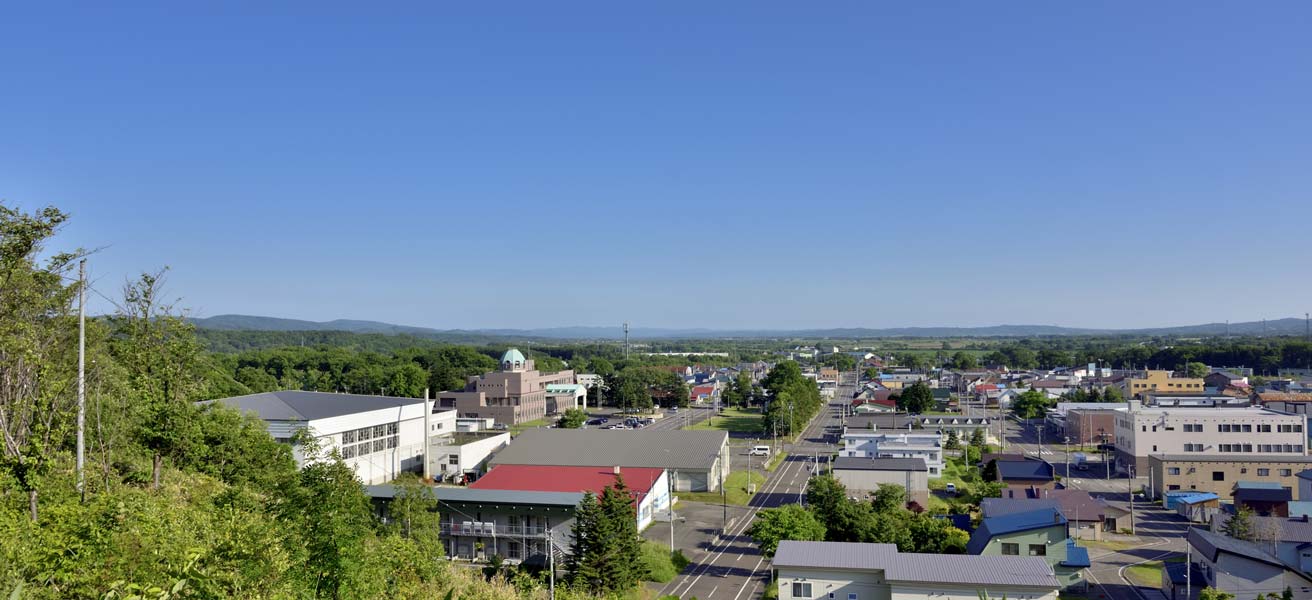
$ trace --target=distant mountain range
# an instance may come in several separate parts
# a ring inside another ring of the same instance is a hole
[[[671,339],[780,338],[884,338],[907,337],[934,338],[961,337],[1027,337],[1101,335],[1162,336],[1269,335],[1299,335],[1304,333],[1304,319],[1285,318],[1265,322],[1217,323],[1171,327],[1132,329],[1109,329],[1077,328],[1046,325],[1001,325],[977,327],[834,328],[830,329],[757,330],[725,330],[702,328],[630,328],[630,339]],[[324,322],[245,315],[219,315],[211,317],[190,319],[197,327],[218,330],[289,331],[342,331],[358,333],[405,334],[427,337],[480,336],[504,338],[583,339],[620,339],[624,336],[621,327],[580,326],[526,329],[439,329],[399,325],[375,321],[342,319]]]

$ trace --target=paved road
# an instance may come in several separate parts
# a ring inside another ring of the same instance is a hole
[[[814,456],[818,453],[823,462],[836,448],[831,444],[837,437],[825,428],[838,425],[840,413],[836,405],[830,405],[806,427],[797,443],[784,446],[789,456],[769,477],[747,507],[735,509],[725,536],[712,538],[705,544],[685,552],[693,563],[671,582],[660,589],[659,595],[674,595],[685,598],[741,600],[759,598],[769,581],[770,567],[746,532],[758,510],[799,502],[812,472]],[[695,506],[690,503],[683,511],[700,514],[719,515],[720,507]],[[717,523],[713,517],[700,523]]]

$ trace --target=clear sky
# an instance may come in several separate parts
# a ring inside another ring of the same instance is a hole
[[[60,243],[105,248],[91,261],[97,287],[111,294],[133,272],[171,266],[171,291],[200,316],[239,313],[314,319],[357,318],[436,327],[523,327],[631,323],[649,327],[765,328],[1036,323],[1111,328],[1300,316],[1312,299],[1312,2],[751,2],[441,3],[263,3],[10,3],[0,10],[0,199],[29,209],[52,203],[74,214]]]

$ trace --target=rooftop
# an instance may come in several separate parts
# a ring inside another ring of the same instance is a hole
[[[532,429],[524,432],[509,445],[491,458],[490,465],[519,464],[530,465],[643,467],[698,470],[711,468],[727,442],[728,434],[722,431],[568,429]]]
[[[833,460],[832,467],[836,470],[900,471],[919,471],[924,472],[928,470],[925,461],[921,458],[872,458],[850,457],[838,457]]]
[[[967,553],[972,554],[979,554],[994,537],[1014,533],[1057,526],[1066,526],[1067,520],[1056,508],[1046,507],[1030,511],[1003,515],[996,517],[989,517],[982,519],[979,528],[973,533],[967,546]]]
[[[1054,473],[1052,465],[1040,460],[1026,460],[1022,461],[1006,460],[998,460],[996,466],[998,475],[1001,480],[1052,480]]]
[[[304,421],[324,419],[378,410],[393,409],[424,403],[422,399],[380,396],[292,390],[259,393],[220,399],[212,401],[235,408],[243,413],[252,412],[262,419],[269,421]]]
[[[833,542],[810,542],[786,540],[780,542],[772,564],[776,568],[783,567],[829,569],[883,570],[886,581],[895,582],[943,583],[974,585],[994,585],[1036,587],[1056,590],[1060,586],[1047,562],[1041,557],[1019,556],[994,556],[900,553],[894,544],[876,544]]]
[[[428,488],[438,502],[455,502],[475,504],[495,504],[576,507],[582,499],[584,494],[577,492],[552,492],[505,490],[490,490],[472,489],[468,487],[454,487],[432,486]],[[366,486],[366,492],[371,498],[388,499],[394,498],[396,493],[395,486],[388,484]]]
[[[1284,566],[1279,559],[1263,550],[1256,544],[1236,539],[1201,528],[1190,527],[1187,538],[1189,544],[1211,562],[1215,563],[1220,552],[1224,552],[1234,555],[1282,567]]]
[[[605,487],[613,486],[616,480],[616,469],[611,467],[573,466],[544,466],[507,464],[495,467],[471,485],[470,489],[532,491],[551,492],[591,492],[599,496]],[[618,469],[626,484],[638,498],[650,492],[665,470],[657,468],[630,467]]]

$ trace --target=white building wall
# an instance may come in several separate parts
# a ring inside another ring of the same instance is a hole
[[[1305,416],[1289,415],[1260,409],[1238,408],[1131,409],[1115,416],[1115,443],[1118,451],[1140,458],[1153,454],[1177,454],[1207,456],[1223,456],[1237,454],[1262,454],[1292,456],[1306,455]],[[1235,444],[1253,446],[1247,450],[1233,450]],[[1219,431],[1223,426],[1238,427],[1236,431]],[[1261,450],[1262,446],[1277,446],[1280,450]],[[1229,445],[1233,449],[1227,453],[1223,445]],[[1269,426],[1270,431],[1260,431],[1264,426]]]
[[[661,475],[653,485],[650,493],[645,496],[638,507],[637,516],[637,527],[640,532],[648,526],[659,516],[666,513],[669,509],[670,500],[668,471],[663,471]]]
[[[364,484],[379,484],[394,480],[402,471],[421,472],[424,458],[424,403],[418,400],[414,404],[309,421],[306,426],[319,442],[323,453],[335,449],[342,454],[344,462],[353,468]],[[433,435],[444,435],[455,431],[455,411],[445,410],[432,415],[429,420]],[[367,429],[369,433],[366,440],[361,431]],[[303,458],[298,454],[298,464],[303,464]]]

